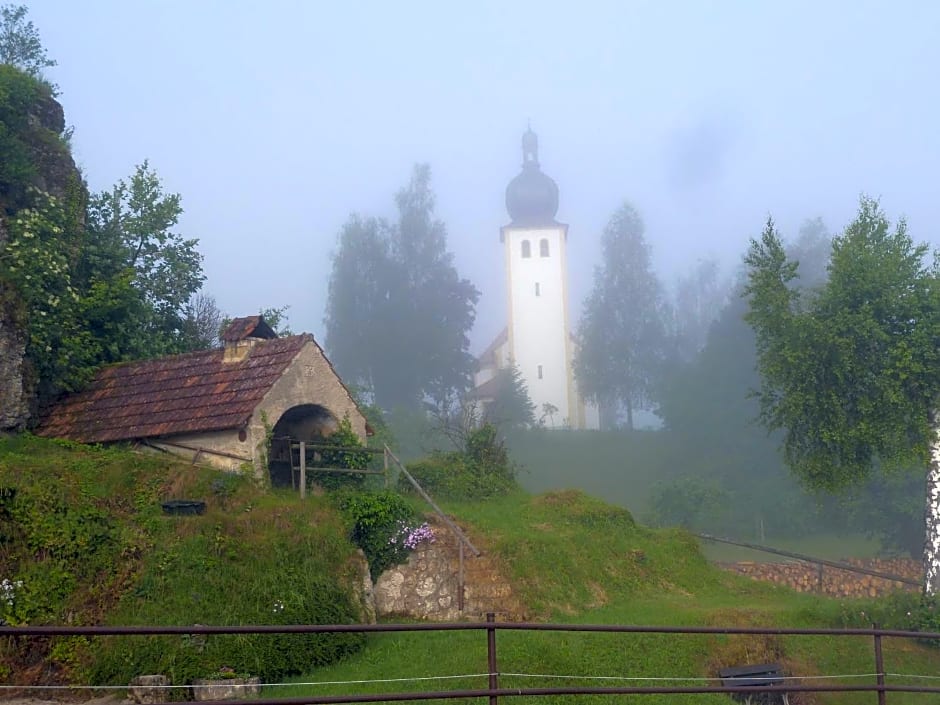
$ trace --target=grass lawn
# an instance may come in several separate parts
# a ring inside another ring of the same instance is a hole
[[[465,523],[484,550],[501,558],[505,571],[536,619],[554,622],[604,624],[833,627],[858,623],[857,604],[795,593],[783,588],[757,583],[711,567],[690,535],[677,530],[652,530],[635,524],[628,512],[573,491],[564,491],[534,497],[521,493],[490,502],[452,503],[444,508]],[[500,684],[506,687],[558,687],[561,682],[571,685],[628,684],[627,678],[676,678],[668,681],[629,681],[635,684],[689,683],[677,679],[713,677],[720,666],[779,660],[790,673],[799,675],[870,674],[873,668],[872,642],[866,638],[560,633],[518,631],[498,633]],[[342,663],[307,674],[296,681],[320,683],[268,689],[265,694],[278,697],[356,692],[396,692],[486,687],[486,640],[483,632],[467,632],[370,634],[365,650]],[[890,672],[909,674],[934,674],[940,666],[940,651],[904,640],[886,640],[885,657]],[[641,703],[728,703],[724,696],[645,696]],[[799,702],[862,704],[876,702],[873,693],[816,696]],[[891,705],[931,702],[922,696],[891,693]],[[607,701],[608,696],[547,697],[550,702]],[[848,677],[839,682],[871,682]]]

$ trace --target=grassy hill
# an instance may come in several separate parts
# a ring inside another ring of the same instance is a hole
[[[712,567],[703,557],[695,540],[683,530],[653,530],[636,524],[627,511],[570,489],[533,496],[522,492],[488,502],[447,503],[444,509],[458,518],[485,551],[499,555],[505,571],[537,619],[565,623],[713,626],[822,627],[870,626],[873,603],[826,599],[751,581]],[[720,666],[779,660],[790,673],[809,675],[872,673],[872,641],[863,638],[580,634],[535,632],[505,632],[499,634],[500,684],[505,687],[558,687],[559,683],[582,685],[611,685],[610,681],[590,680],[601,676],[650,678],[714,676]],[[296,680],[325,685],[300,685],[267,689],[272,697],[350,692],[399,692],[412,690],[486,687],[485,676],[438,680],[433,677],[483,673],[486,669],[486,644],[482,632],[463,633],[403,633],[370,635],[363,652],[338,664],[313,671]],[[886,640],[885,656],[888,672],[932,675],[940,665],[940,652],[923,645],[899,640]],[[793,697],[792,703],[869,703],[875,697],[869,693]],[[683,703],[727,703],[728,699],[717,696],[682,696]],[[891,703],[924,703],[923,696],[891,693]],[[637,702],[676,703],[675,696],[647,696]],[[584,704],[584,696],[549,699]],[[583,676],[562,681],[547,675]],[[357,686],[328,684],[356,680]],[[366,683],[392,678],[402,681]]]
[[[160,456],[64,444],[23,436],[0,441],[0,488],[16,489],[14,501],[4,494],[0,527],[0,578],[22,583],[9,602],[0,601],[0,616],[10,623],[131,624],[336,623],[356,620],[357,609],[348,586],[356,579],[347,527],[325,497],[299,497],[258,487],[249,478],[225,475]],[[486,502],[449,502],[444,508],[466,527],[475,543],[496,559],[534,619],[571,623],[742,626],[866,626],[879,605],[818,598],[755,582],[711,567],[688,532],[652,529],[637,524],[627,510],[569,489],[534,496],[521,491]],[[8,642],[0,645],[3,682],[92,679],[99,684],[122,684],[140,672],[164,672],[181,684],[224,666],[277,682],[292,672],[300,684],[266,690],[272,696],[484,687],[486,665],[486,640],[480,632],[372,634],[368,636],[312,637],[106,638]],[[506,632],[499,635],[501,686],[557,686],[556,675],[579,676],[578,684],[598,684],[585,677],[708,677],[721,665],[778,659],[794,674],[866,674],[872,671],[871,640],[792,637],[630,635]],[[887,640],[886,665],[892,673],[933,674],[940,668],[940,652],[914,642]],[[171,498],[203,499],[209,505],[203,517],[164,517],[159,502]],[[803,698],[802,703],[868,703],[872,694]],[[684,703],[729,702],[717,696],[686,697]],[[891,703],[927,702],[912,696],[890,694]],[[641,702],[674,702],[665,697]]]
[[[337,623],[358,621],[359,610],[350,587],[359,576],[351,560],[355,554],[342,519],[323,497],[301,503],[295,494],[264,491],[249,478],[195,467],[168,456],[143,455],[116,448],[96,448],[23,436],[0,440],[0,488],[8,489],[0,515],[0,577],[11,587],[0,602],[0,619],[9,624],[140,624]],[[164,672],[180,683],[204,676],[224,666],[272,678],[341,657],[361,647],[362,637],[355,635],[301,641],[296,638],[223,637],[202,642],[168,638],[23,640],[0,643],[0,681],[22,683],[73,680],[120,684],[143,672]],[[164,516],[160,502],[170,499],[204,499],[208,508],[203,516]]]

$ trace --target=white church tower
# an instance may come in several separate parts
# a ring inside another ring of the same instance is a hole
[[[539,168],[537,135],[529,129],[522,137],[523,164],[521,173],[510,182],[506,190],[506,205],[511,221],[501,229],[501,242],[504,248],[507,282],[508,326],[480,358],[476,382],[476,397],[485,404],[492,396],[497,371],[515,363],[525,380],[537,419],[549,427],[581,429],[599,427],[597,410],[593,405],[585,404],[579,395],[573,372],[574,344],[569,320],[566,254],[568,226],[554,220],[558,207],[558,186]]]

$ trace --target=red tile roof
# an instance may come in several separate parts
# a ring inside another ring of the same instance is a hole
[[[309,334],[256,342],[244,360],[223,363],[223,349],[202,351],[158,359],[102,367],[85,390],[68,396],[53,405],[42,415],[36,433],[42,436],[61,437],[83,442],[104,442],[240,428],[248,421],[257,405],[306,343],[314,341]]]

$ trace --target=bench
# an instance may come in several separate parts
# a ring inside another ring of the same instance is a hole
[[[718,671],[723,687],[754,687],[777,686],[783,684],[784,678],[780,664],[774,663],[765,663],[724,668]],[[738,694],[732,694],[734,698],[743,700],[747,705],[775,705],[779,703],[789,705],[786,691],[774,692],[762,692],[745,692]]]

